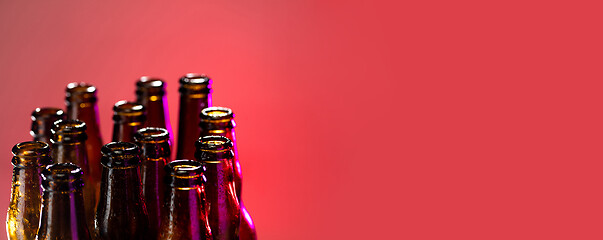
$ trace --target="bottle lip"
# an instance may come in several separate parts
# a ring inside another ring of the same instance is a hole
[[[181,77],[179,81],[180,85],[179,91],[183,94],[193,95],[191,97],[201,97],[207,94],[211,93],[211,89],[212,79],[204,74],[189,73]]]
[[[137,86],[136,93],[138,95],[164,96],[163,95],[165,94],[165,89],[166,85],[164,81],[162,80],[163,79],[146,76],[142,76],[136,83],[136,88]]]
[[[196,148],[201,151],[204,152],[213,152],[215,153],[220,152],[224,152],[232,150],[233,144],[231,140],[226,137],[213,135],[208,136],[200,137],[195,143]]]
[[[101,152],[103,156],[101,163],[105,166],[109,168],[123,168],[136,167],[140,162],[140,149],[135,143],[127,142],[113,142],[106,144],[101,148]]]
[[[32,121],[43,120],[53,118],[60,118],[64,116],[64,112],[62,109],[54,107],[44,107],[40,108],[37,108],[32,112],[31,117]]]
[[[41,157],[49,154],[50,152],[50,148],[48,144],[44,142],[38,141],[27,141],[25,142],[20,142],[13,146],[12,151],[13,155],[17,157]]]
[[[169,140],[169,134],[168,130],[164,128],[152,127],[147,127],[139,130],[135,133],[134,138],[137,142],[146,143],[155,143],[164,142],[168,140]]]
[[[206,169],[205,165],[199,162],[191,160],[175,160],[165,165],[165,170],[168,175],[177,178],[182,178],[186,179],[191,178],[195,178],[199,177],[203,175],[203,173]]]
[[[119,101],[114,105],[113,110],[115,115],[128,116],[139,116],[143,115],[145,111],[145,107],[139,103],[127,101],[126,100],[122,100],[120,101]]]
[[[97,100],[96,97],[96,93],[97,89],[94,85],[82,82],[72,82],[67,85],[66,90],[66,99],[69,101],[95,102]]]
[[[215,106],[213,107],[204,108],[201,112],[200,117],[201,121],[217,123],[222,122],[227,122],[231,121],[234,117],[234,114],[231,108]]]
[[[44,180],[47,181],[70,182],[72,182],[81,178],[83,174],[82,169],[76,165],[72,163],[55,163],[57,164],[52,164],[45,167],[41,174]]]
[[[53,136],[51,140],[52,143],[62,142],[65,143],[71,143],[82,142],[87,139],[86,129],[87,129],[85,122],[75,119],[68,120],[58,120],[54,122],[51,132]]]

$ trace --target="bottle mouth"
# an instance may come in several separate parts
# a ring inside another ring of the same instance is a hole
[[[69,101],[74,101],[95,102],[96,100],[96,87],[90,84],[81,82],[72,82],[74,83],[69,83],[66,88],[66,99]]]
[[[164,142],[168,140],[169,140],[169,131],[163,128],[151,127],[147,127],[139,130],[138,130],[134,136],[134,139],[139,142],[145,143],[149,143]]]
[[[17,144],[12,148],[12,152],[14,156],[21,157],[40,157],[46,155],[48,155],[50,151],[50,148],[48,144],[43,142],[37,141],[25,141],[27,142],[22,142]]]
[[[189,73],[179,79],[180,86],[179,91],[184,94],[189,94],[194,96],[191,97],[201,97],[207,94],[211,93],[211,86],[212,80],[204,74]]]
[[[201,121],[214,122],[226,122],[231,121],[234,117],[234,115],[232,109],[224,107],[209,107],[202,110],[200,115]]]
[[[103,156],[101,163],[105,166],[111,168],[123,168],[136,167],[140,162],[140,150],[138,146],[134,143],[128,142],[112,142],[105,145],[101,148],[101,152]]]
[[[53,134],[52,143],[61,142],[79,142],[87,140],[86,128],[87,129],[85,122],[79,120],[59,120],[54,123],[51,132]]]
[[[205,170],[205,166],[201,163],[196,161],[188,160],[174,160],[166,165],[165,169],[168,175],[178,178],[193,178],[202,176]]]
[[[75,189],[79,189],[83,187],[83,182],[82,177],[83,173],[80,167],[72,163],[60,163],[47,166],[41,173],[43,181],[43,186],[46,191],[67,191]]]
[[[34,121],[48,119],[54,118],[59,119],[63,117],[65,112],[61,109],[52,107],[45,107],[43,108],[37,108],[33,111],[31,115],[32,121]]]
[[[147,76],[142,76],[136,83],[137,91],[136,89],[136,94],[139,95],[161,96],[165,95],[165,85],[166,85],[164,81],[158,78],[149,77]]]
[[[203,152],[224,152],[229,151],[232,149],[233,145],[231,140],[225,137],[221,136],[211,135],[213,136],[205,136],[198,139],[195,143],[196,148]]]
[[[139,116],[143,115],[145,111],[145,107],[139,103],[126,101],[127,100],[121,100],[116,103],[113,108],[115,115],[130,116]]]

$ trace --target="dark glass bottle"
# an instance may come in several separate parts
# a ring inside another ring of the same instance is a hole
[[[43,199],[41,214],[40,227],[36,239],[39,240],[59,240],[76,239],[81,240],[92,239],[85,219],[84,200],[82,189],[84,185],[81,168],[71,163],[60,163],[48,166],[42,173]]]
[[[212,240],[211,229],[209,225],[206,209],[207,205],[204,187],[206,180],[203,175],[204,167],[200,162],[189,160],[175,160],[167,165],[165,169],[167,175],[165,180],[168,185],[163,217],[159,239],[168,240],[190,239],[191,240]]]
[[[31,113],[32,124],[30,133],[34,141],[41,141],[50,144],[50,140],[52,137],[51,129],[55,121],[60,120],[64,120],[65,116],[64,111],[58,108],[53,108],[48,107],[44,108],[37,108]]]
[[[95,86],[85,83],[71,83],[67,85],[66,92],[66,107],[67,119],[73,120],[77,119],[86,123],[87,126],[86,131],[87,138],[86,143],[87,154],[90,168],[90,174],[92,181],[88,186],[92,186],[96,192],[95,196],[99,196],[101,174],[102,168],[100,163],[101,153],[101,149],[103,143],[100,131],[99,118],[97,102],[97,90]],[[97,202],[98,198],[94,201]]]
[[[134,135],[142,126],[146,120],[145,107],[142,105],[134,102],[130,102],[123,100],[116,103],[113,108],[114,114],[113,118],[114,124],[112,142],[134,142]]]
[[[135,143],[125,142],[113,142],[103,145],[101,163],[103,166],[103,171],[101,185],[101,193],[99,203],[97,207],[95,222],[96,239],[107,240],[139,240],[148,239],[149,225],[148,217],[143,197],[138,168],[140,164],[140,150]]]
[[[199,124],[200,119],[199,115],[204,108],[210,107],[212,103],[211,88],[212,80],[204,75],[190,73],[180,78],[180,86],[179,90],[180,94],[179,124],[178,129],[178,138],[176,159],[194,159],[195,147],[195,142],[200,135],[201,131]]]
[[[196,147],[196,160],[205,164],[206,168],[205,174],[207,181],[205,188],[207,197],[209,211],[208,215],[212,233],[214,240],[239,240],[239,234],[240,216],[241,212],[234,188],[234,181],[232,161],[234,157],[233,147],[232,143],[228,138],[220,136],[206,136],[201,138],[195,143]]]
[[[44,167],[52,163],[49,153],[51,149],[47,143],[35,141],[17,143],[12,149],[13,156],[12,160],[13,170],[10,205],[8,210],[6,227],[9,240],[29,240],[34,239],[38,231],[38,226],[40,217],[41,197],[41,183],[40,174]]]
[[[235,133],[234,129],[236,125],[234,121],[234,113],[230,108],[220,107],[210,107],[202,110],[200,123],[202,130],[201,137],[215,135],[227,137],[232,141],[234,154],[232,165],[234,168],[234,178],[236,193],[241,209],[240,240],[253,240],[257,239],[256,229],[250,214],[244,206],[241,195],[242,187],[242,175],[241,166],[239,161]]]
[[[164,177],[165,173],[164,168],[166,163],[170,161],[170,152],[169,134],[167,130],[163,128],[158,128],[148,127],[139,130],[134,137],[142,151],[141,160],[141,174],[142,190],[145,201],[146,208],[149,216],[150,239],[156,239],[160,227],[161,215],[161,210],[164,201],[165,187]]]
[[[169,119],[169,114],[166,96],[166,83],[160,79],[143,76],[136,83],[136,102],[142,105],[146,108],[146,120],[143,126],[146,127],[151,127],[164,128],[169,131],[170,143],[173,143],[173,134],[171,125]]]
[[[83,192],[84,198],[85,214],[88,226],[94,226],[93,223],[96,204],[96,192],[92,184],[93,181],[90,173],[90,169],[85,142],[87,139],[86,130],[87,126],[84,122],[77,120],[60,120],[55,122],[52,131],[53,137],[51,140],[52,144],[52,156],[55,163],[72,163],[80,167],[83,173],[82,179],[84,183]]]

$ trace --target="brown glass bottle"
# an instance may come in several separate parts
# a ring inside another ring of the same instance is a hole
[[[242,240],[253,240],[257,239],[256,229],[250,214],[244,205],[241,197],[242,185],[242,175],[241,166],[239,161],[235,133],[234,129],[236,125],[234,121],[234,113],[230,108],[220,107],[210,107],[202,110],[200,123],[202,130],[201,137],[215,135],[227,137],[232,141],[234,154],[232,165],[234,168],[234,178],[236,193],[241,209],[240,238]]]
[[[136,83],[136,102],[142,105],[146,108],[146,120],[143,126],[146,127],[153,127],[164,128],[169,131],[170,143],[173,143],[173,134],[171,125],[169,119],[169,114],[166,96],[166,83],[160,79],[143,76]]]
[[[148,127],[139,130],[134,137],[142,151],[141,160],[141,176],[142,190],[149,219],[149,227],[150,239],[156,239],[161,223],[161,211],[164,202],[165,186],[164,178],[165,174],[164,168],[166,163],[170,161],[170,152],[169,134],[167,130],[163,128],[158,128]]]
[[[178,129],[178,138],[176,159],[194,159],[195,147],[195,142],[200,135],[201,131],[199,124],[200,119],[199,115],[204,108],[210,107],[212,103],[211,88],[212,80],[204,75],[190,73],[180,78],[180,86],[179,90],[180,94],[179,124]]]
[[[31,113],[32,124],[30,133],[34,141],[40,141],[45,142],[50,144],[50,140],[52,137],[51,129],[55,121],[65,119],[64,111],[58,108],[53,108],[47,107],[45,108],[37,108]]]
[[[123,100],[116,103],[113,108],[114,114],[113,118],[114,124],[112,142],[134,142],[134,135],[142,126],[146,120],[145,109],[143,105],[133,102]]]
[[[14,167],[13,171],[10,203],[7,215],[7,234],[9,240],[34,239],[37,233],[40,216],[41,198],[41,181],[40,174],[44,167],[52,163],[49,153],[51,149],[47,143],[35,141],[17,143],[12,149],[13,156],[12,163]]]
[[[205,174],[207,181],[205,188],[207,197],[209,211],[208,216],[211,228],[212,234],[214,240],[238,240],[241,210],[235,192],[232,161],[234,157],[233,147],[232,143],[228,138],[220,136],[206,136],[201,138],[195,143],[196,147],[196,160],[205,164],[206,168]]]
[[[36,239],[39,240],[61,240],[74,239],[82,240],[91,239],[90,233],[85,219],[84,200],[82,189],[84,185],[81,168],[71,163],[61,163],[48,166],[42,173],[43,199],[41,214],[40,227]]]
[[[96,204],[96,192],[92,184],[93,181],[90,173],[90,169],[85,142],[87,139],[86,130],[87,126],[84,122],[77,120],[60,120],[55,122],[52,131],[53,137],[51,140],[52,144],[52,156],[55,163],[72,163],[80,167],[83,174],[82,179],[84,183],[83,191],[85,211],[85,214],[88,226],[94,226],[93,223]]]
[[[167,175],[165,180],[168,186],[164,208],[164,213],[160,232],[161,234],[159,239],[166,240],[177,240],[181,239],[200,240],[212,240],[211,230],[208,220],[206,207],[207,205],[204,185],[206,181],[203,175],[204,167],[200,162],[189,160],[175,160],[167,165],[165,169]]]
[[[143,197],[138,168],[140,164],[140,150],[135,143],[125,142],[114,142],[104,145],[101,151],[103,155],[101,161],[103,168],[100,199],[97,208],[95,223],[96,238],[104,240],[137,240],[148,239],[149,225],[148,216]]]
[[[100,183],[102,167],[100,163],[101,153],[100,149],[103,145],[100,129],[97,101],[97,90],[95,86],[85,83],[71,83],[67,85],[66,92],[66,107],[67,119],[73,120],[77,119],[86,123],[87,126],[86,131],[87,138],[86,143],[87,154],[90,168],[90,174],[92,181],[88,186],[92,186],[95,190],[97,198],[100,190]]]

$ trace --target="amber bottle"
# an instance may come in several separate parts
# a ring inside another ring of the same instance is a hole
[[[12,160],[13,170],[10,205],[8,210],[6,227],[9,240],[29,240],[34,239],[38,231],[38,226],[40,218],[41,196],[41,183],[40,174],[44,167],[52,163],[49,153],[51,149],[47,143],[35,141],[17,143],[12,149],[13,156]]]
[[[203,175],[204,167],[200,162],[189,160],[176,160],[170,163],[165,167],[166,175],[166,183],[168,186],[164,208],[164,213],[160,232],[161,234],[159,239],[168,240],[190,239],[191,240],[212,240],[211,229],[208,221],[206,207],[207,205],[204,185],[206,181]]]
[[[101,162],[103,168],[100,199],[97,208],[95,223],[96,238],[103,240],[139,240],[148,239],[149,225],[148,217],[143,197],[138,168],[140,164],[140,151],[138,147],[135,143],[125,142],[112,142],[104,146],[101,150],[102,154]]]
[[[82,179],[84,183],[83,191],[85,215],[88,227],[93,225],[96,203],[96,192],[92,184],[93,181],[90,173],[90,169],[85,142],[87,139],[86,130],[87,126],[84,122],[77,120],[60,120],[55,122],[52,130],[53,138],[51,139],[52,145],[52,156],[55,163],[72,163],[80,167],[83,174]]]
[[[200,119],[199,115],[203,109],[211,106],[212,99],[211,94],[212,90],[211,88],[212,80],[204,75],[190,73],[180,78],[180,86],[179,90],[180,94],[179,124],[178,129],[178,138],[176,159],[194,159],[195,147],[195,143],[200,135],[201,131],[199,124]]]
[[[253,240],[257,239],[256,229],[250,214],[245,207],[241,198],[242,184],[242,174],[238,154],[235,133],[234,129],[236,125],[234,121],[234,113],[230,108],[220,107],[210,107],[202,110],[200,123],[202,130],[201,136],[217,135],[226,137],[232,141],[234,154],[232,165],[234,168],[234,180],[236,193],[241,209],[240,240]]]
[[[36,239],[39,240],[65,240],[69,239],[76,240],[81,240],[92,239],[85,219],[84,200],[82,189],[84,185],[81,168],[71,163],[60,163],[51,165],[42,171],[43,201],[41,213],[40,227]]]
[[[166,83],[160,79],[143,76],[136,83],[136,102],[142,105],[146,108],[146,120],[143,126],[146,127],[153,127],[164,128],[169,131],[170,139],[170,143],[173,143],[173,134],[169,118],[169,114],[166,96]]]
[[[134,102],[130,102],[122,100],[116,103],[113,109],[114,113],[113,118],[114,124],[112,142],[134,142],[134,135],[142,126],[146,120],[145,107],[142,105]]]
[[[50,144],[50,140],[52,137],[51,129],[55,121],[65,119],[64,111],[58,108],[53,108],[47,107],[45,108],[37,108],[31,113],[32,124],[30,133],[34,141],[40,141],[45,142]]]
[[[100,190],[100,183],[102,167],[100,163],[101,153],[100,149],[103,145],[103,143],[100,131],[99,118],[97,102],[97,90],[95,86],[85,83],[71,83],[67,85],[66,92],[66,109],[67,119],[73,120],[77,119],[86,123],[86,133],[87,137],[86,144],[87,153],[90,169],[91,183],[87,186],[92,186],[95,190],[97,198]]]
[[[164,179],[165,173],[164,168],[166,163],[170,161],[170,152],[169,134],[167,130],[163,128],[158,128],[148,127],[139,130],[134,137],[142,151],[141,160],[141,176],[142,190],[149,219],[149,227],[150,239],[156,239],[160,227],[161,215],[161,209],[164,203],[165,185]]]
[[[232,161],[234,157],[233,147],[232,143],[228,138],[220,136],[206,136],[201,138],[195,143],[196,147],[196,157],[197,161],[204,163],[206,167],[205,175],[207,180],[205,188],[208,202],[208,216],[214,240],[239,240],[239,228],[241,211],[235,192]]]

